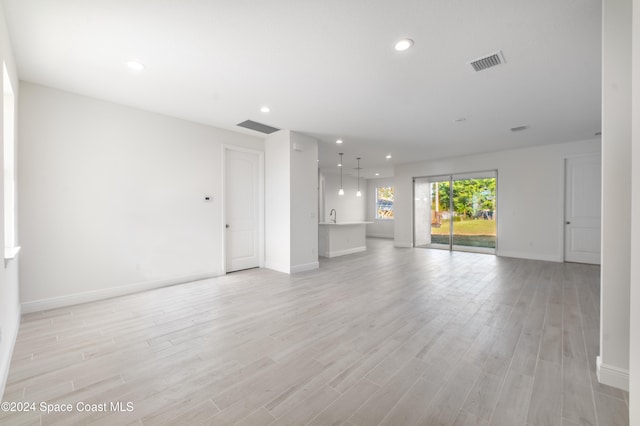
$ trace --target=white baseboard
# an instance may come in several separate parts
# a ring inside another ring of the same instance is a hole
[[[524,259],[545,261],[556,262],[563,262],[564,258],[553,255],[549,255],[530,253],[526,252],[508,251],[498,249],[496,252],[496,255],[502,257],[508,257]]]
[[[316,261],[315,262],[311,262],[309,263],[292,266],[291,265],[290,272],[291,274],[317,269],[319,268],[319,263],[320,262]]]
[[[356,247],[343,250],[341,250],[329,251],[324,253],[324,257],[331,258],[361,252],[366,251],[366,246],[359,246],[361,247]]]
[[[597,377],[599,382],[603,384],[627,391],[629,391],[629,372],[630,371],[602,363],[601,356],[597,356]]]
[[[215,272],[196,274],[167,279],[137,283],[92,291],[61,296],[47,299],[25,302],[21,305],[23,313],[30,313],[80,304],[94,301],[107,299],[148,290],[216,277],[224,275],[222,272],[217,271]]]
[[[289,274],[291,273],[291,268],[289,265],[279,264],[274,263],[266,261],[265,264],[265,268],[284,273]]]
[[[4,400],[3,398],[10,367],[13,353],[15,346],[17,336],[21,322],[21,306],[18,306],[17,317],[15,321],[16,325],[13,330],[10,330],[7,334],[6,330],[2,338],[5,339],[11,339],[11,343],[9,351],[6,358],[5,358],[0,366],[0,401]]]

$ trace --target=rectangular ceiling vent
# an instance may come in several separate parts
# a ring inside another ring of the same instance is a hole
[[[501,51],[499,51],[484,57],[479,58],[468,63],[473,67],[473,69],[477,72],[500,65],[506,63],[503,55]]]
[[[270,134],[281,129],[276,128],[260,123],[251,120],[247,120],[236,125],[242,127],[252,130],[260,132],[266,134]]]
[[[516,132],[523,131],[529,128],[529,126],[527,125],[522,125],[524,126],[519,126],[510,128],[511,133],[512,132]]]

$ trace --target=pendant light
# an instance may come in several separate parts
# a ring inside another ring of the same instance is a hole
[[[343,167],[342,169],[343,163],[342,159],[343,153],[339,153],[340,157],[340,162],[338,165],[340,168],[340,174],[341,182],[339,192],[338,194],[341,196],[344,195],[343,182]]]
[[[356,194],[357,197],[361,197],[362,195],[362,194],[359,187],[359,181],[360,163],[360,157],[358,157],[357,160],[357,180],[358,178],[357,185],[357,189],[358,187]]]

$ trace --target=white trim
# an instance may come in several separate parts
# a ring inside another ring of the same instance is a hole
[[[361,247],[356,247],[343,250],[331,251],[326,251],[323,255],[323,257],[331,258],[361,252],[366,251],[366,246],[359,246]]]
[[[557,255],[550,255],[533,253],[514,251],[496,250],[496,255],[502,257],[508,257],[524,259],[535,260],[547,261],[554,262],[563,262],[563,256]]]
[[[4,400],[3,399],[5,388],[9,373],[12,358],[19,329],[21,322],[21,318],[22,314],[20,305],[18,305],[17,313],[17,317],[15,321],[16,326],[10,336],[3,336],[3,339],[11,338],[11,344],[6,358],[0,367],[0,401]]]
[[[289,265],[285,265],[275,264],[270,262],[266,262],[265,267],[265,268],[284,273],[289,274],[291,273],[291,269]]]
[[[309,263],[292,266],[290,268],[290,273],[292,274],[311,270],[318,269],[319,267],[319,263],[320,262],[316,261],[315,262],[311,262]]]
[[[143,282],[109,288],[86,292],[72,294],[22,303],[22,313],[29,313],[69,306],[106,299],[174,285],[179,284],[212,278],[224,275],[220,270],[214,272],[195,274],[161,280]]]
[[[17,246],[13,247],[5,247],[4,250],[4,259],[6,260],[10,260],[14,259],[17,255],[21,248],[20,246]]]
[[[220,225],[221,229],[221,237],[222,271],[226,276],[227,270],[227,257],[226,248],[227,246],[226,229],[226,157],[227,145],[222,144],[221,149],[222,150],[221,155],[222,158],[221,163],[221,191],[220,214],[221,221]]]
[[[596,373],[599,382],[603,384],[627,391],[629,391],[629,370],[622,369],[603,363],[600,356],[597,356],[597,364]]]

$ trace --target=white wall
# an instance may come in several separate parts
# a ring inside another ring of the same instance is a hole
[[[584,141],[483,154],[396,166],[394,175],[395,201],[395,245],[401,247],[411,247],[413,238],[412,229],[412,177],[490,170],[498,170],[497,207],[497,225],[498,241],[497,254],[503,256],[555,261],[563,261],[564,209],[564,161],[567,157],[589,153],[597,153],[600,149],[600,142],[596,140]]]
[[[0,346],[0,401],[3,395],[14,343],[20,322],[20,309],[18,275],[19,263],[22,253],[18,257],[0,266],[0,329],[1,333]],[[2,2],[0,2],[0,68],[5,62],[16,100],[18,102],[21,95],[19,85],[18,77],[13,56],[8,33],[6,27]],[[4,144],[4,124],[2,119],[3,109],[3,102],[0,102],[0,147]],[[0,225],[0,240],[4,242],[4,216]],[[4,215],[4,197],[0,196],[0,214]],[[14,125],[16,130],[15,135],[17,139],[20,135],[17,125],[17,120],[20,111],[16,111],[18,116]],[[4,188],[4,173],[0,177],[0,188]],[[0,92],[2,89],[3,77],[0,69]],[[18,232],[18,243],[22,244],[23,240]],[[3,152],[0,148],[0,158],[2,158]],[[18,196],[22,195],[18,189]],[[4,164],[2,159],[0,164]]]
[[[394,186],[394,178],[381,178],[377,179],[367,179],[366,184],[366,197],[366,221],[372,221],[375,223],[366,225],[366,237],[390,238],[390,239],[394,238],[394,226],[395,220],[383,219],[376,219],[376,188],[381,187]]]
[[[291,211],[290,192],[290,156],[291,152],[290,145],[290,131],[283,130],[270,134],[265,140],[265,267],[282,272],[290,273],[290,215]]]
[[[601,382],[615,387],[628,388],[629,350],[629,301],[631,260],[630,256],[631,192],[631,30],[632,0],[603,1],[603,75],[602,98],[602,237],[600,355],[598,361],[598,376]]]
[[[19,171],[21,252],[21,297],[24,310],[35,310],[219,274],[223,271],[222,172],[223,144],[263,150],[263,140],[256,138],[27,83],[21,83]],[[205,203],[202,198],[206,194],[213,197],[213,202]]]
[[[290,156],[291,160],[290,168],[291,184],[291,211],[290,215],[291,227],[291,272],[295,272],[318,268],[318,219],[317,215],[318,209],[318,143],[316,139],[292,131],[290,135],[292,148]]]
[[[632,117],[632,190],[631,241],[631,264],[630,287],[630,320],[629,324],[630,332],[630,392],[629,396],[630,408],[630,424],[635,425],[640,424],[640,308],[640,261],[640,202],[640,114],[636,113],[640,110],[640,44],[634,42],[632,56],[633,60],[632,69],[632,111],[636,112]],[[640,0],[633,0],[633,20],[632,24],[633,40],[640,40]]]
[[[266,242],[265,267],[287,273],[293,273],[318,268],[318,169],[317,165],[318,153],[318,143],[316,139],[287,130],[281,130],[268,136],[265,141],[265,162],[266,166],[265,187],[265,198]]]
[[[343,183],[344,195],[340,196],[338,192],[340,188],[340,174],[329,171],[321,172],[325,182],[324,204],[325,222],[330,220],[329,214],[331,209],[335,209],[336,211],[338,222],[351,221],[364,221],[366,216],[366,183],[364,179],[360,179],[360,186],[363,196],[359,197],[356,196],[357,188],[357,178],[351,176],[343,175]]]

